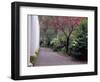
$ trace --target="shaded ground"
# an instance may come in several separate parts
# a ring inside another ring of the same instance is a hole
[[[70,56],[67,55],[66,57],[65,55],[61,53],[55,52],[51,49],[49,48],[40,48],[40,53],[35,64],[35,66],[45,66],[58,65],[70,65],[75,64],[73,65],[78,64],[85,64],[87,63],[83,61],[79,61],[74,59]]]

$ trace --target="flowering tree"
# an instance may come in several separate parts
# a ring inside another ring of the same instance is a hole
[[[72,33],[75,29],[76,28],[80,25],[80,21],[86,17],[75,17],[61,16],[42,16],[38,17],[40,18],[40,25],[42,29],[42,31],[43,29],[46,37],[47,38],[48,38],[48,34],[45,32],[49,29],[48,28],[52,27],[55,31],[56,36],[58,33],[58,31],[62,31],[65,37],[66,37],[66,41],[64,45],[66,48],[66,52],[68,52],[69,44],[70,37]]]
[[[69,40],[72,33],[78,25],[79,25],[82,18],[83,17],[74,17],[60,16],[54,16],[54,18],[53,16],[50,24],[55,28],[56,32],[59,30],[61,30],[65,36],[66,38],[66,45],[65,43],[66,48],[66,52],[68,52],[69,44]]]

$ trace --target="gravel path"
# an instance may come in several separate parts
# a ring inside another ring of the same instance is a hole
[[[58,65],[71,65],[75,64],[73,65],[78,64],[86,64],[86,62],[78,61],[67,55],[68,56],[63,56],[65,55],[57,52],[54,52],[52,49],[48,48],[40,48],[40,53],[35,64],[35,66],[45,66]]]

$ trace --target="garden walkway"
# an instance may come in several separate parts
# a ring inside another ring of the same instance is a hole
[[[76,60],[69,56],[68,55],[66,56],[63,54],[56,52],[55,53],[52,49],[48,48],[40,48],[40,53],[35,64],[35,66],[45,66],[58,65],[70,65],[75,64],[73,65],[78,64],[86,64],[86,62]]]

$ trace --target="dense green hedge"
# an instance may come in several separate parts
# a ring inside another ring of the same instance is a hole
[[[83,60],[81,59],[86,60],[87,60],[87,44],[88,46],[87,41],[88,38],[87,33],[87,20],[83,20],[78,28],[74,31],[70,40],[70,48],[69,46],[71,55],[77,58]]]

